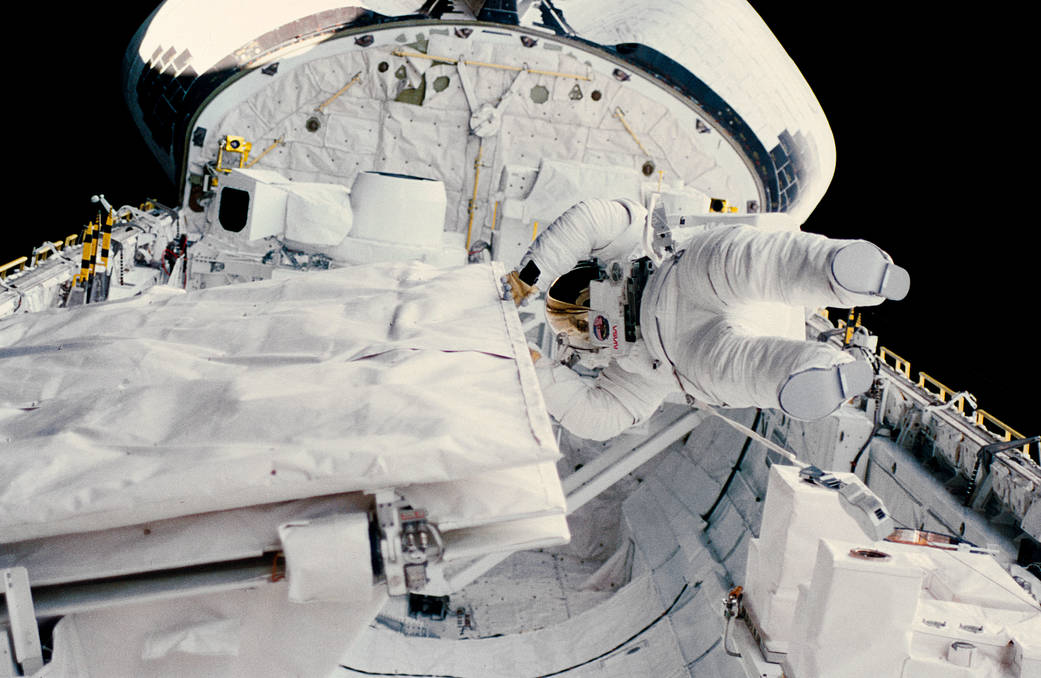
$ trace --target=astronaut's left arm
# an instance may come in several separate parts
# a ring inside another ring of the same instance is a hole
[[[668,394],[675,390],[675,385],[664,375],[646,375],[626,370],[614,361],[593,380],[582,377],[567,367],[555,361],[543,358],[535,364],[547,410],[565,429],[580,437],[592,440],[606,440],[647,419],[656,411]]]

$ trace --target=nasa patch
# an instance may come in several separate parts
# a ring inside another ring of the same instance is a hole
[[[595,338],[600,341],[605,341],[610,333],[610,322],[604,315],[596,315],[592,324],[592,331]]]

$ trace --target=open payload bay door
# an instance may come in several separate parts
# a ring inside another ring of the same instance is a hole
[[[387,594],[413,590],[441,596],[436,568],[416,572],[415,545],[430,546],[438,563],[566,542],[565,502],[554,462],[559,455],[515,307],[499,298],[499,264],[437,269],[421,264],[380,264],[318,272],[189,293],[160,288],[126,301],[10,318],[0,323],[0,425],[6,442],[0,461],[0,569],[26,568],[39,618],[65,616],[59,633],[112,633],[113,653],[120,642],[143,643],[137,659],[158,667],[183,655],[206,655],[211,640],[228,675],[256,666],[256,653],[269,654],[263,643],[239,643],[259,605],[278,620],[269,631],[289,643],[301,634],[281,634],[281,625],[335,620],[341,650],[351,628],[367,625]],[[203,583],[194,593],[154,582],[172,573]],[[223,610],[201,628],[194,600]],[[109,599],[83,582],[124,583]],[[233,582],[225,573],[231,563],[245,574]],[[291,649],[275,643],[269,651],[291,656]],[[324,550],[331,534],[344,548]],[[301,614],[312,606],[329,614]],[[391,583],[395,571],[409,582]]]

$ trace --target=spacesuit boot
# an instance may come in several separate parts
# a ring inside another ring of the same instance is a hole
[[[864,361],[855,360],[834,365],[827,368],[809,368],[791,375],[778,392],[778,400],[781,410],[794,418],[804,420],[814,420],[825,416],[836,410],[845,401],[867,390],[871,386],[873,379],[873,371],[870,365]]]
[[[842,288],[852,293],[873,295],[884,299],[899,300],[904,298],[909,290],[910,280],[907,270],[895,265],[887,255],[874,245],[865,241],[856,241],[842,247],[834,255],[831,262],[831,277]]]
[[[873,380],[873,369],[862,360],[835,364],[827,368],[808,368],[792,374],[781,387],[777,397],[782,410],[798,419],[811,420],[826,416],[843,402],[869,388]],[[844,246],[835,253],[831,260],[831,280],[845,291],[858,294],[869,294],[887,299],[899,300],[906,296],[910,282],[907,270],[896,266],[884,253],[871,243],[859,241]]]

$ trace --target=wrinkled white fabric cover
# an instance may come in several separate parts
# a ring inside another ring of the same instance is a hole
[[[66,615],[54,629],[54,659],[36,674],[38,678],[95,677],[163,677],[180,676],[234,678],[265,676],[327,676],[354,639],[369,625],[387,599],[386,587],[375,587],[349,603],[293,603],[288,601],[288,583],[284,581],[246,590],[206,593],[195,597],[120,606]]]
[[[370,562],[369,522],[365,511],[311,520],[295,521],[280,526],[278,530],[286,561],[286,575],[289,582],[288,600],[295,603],[332,602],[348,603],[366,596],[374,585],[374,576]]]
[[[677,646],[675,637],[667,623],[653,623],[667,606],[649,574],[643,573],[602,603],[563,622],[523,633],[512,633],[460,642],[438,638],[412,637],[375,625],[367,627],[340,660],[340,664],[351,669],[343,675],[474,677],[489,678],[513,678],[532,676],[610,676],[676,676],[674,668],[682,659],[668,652]],[[599,658],[620,642],[639,634],[647,643],[642,652],[628,654],[634,661],[628,662],[624,651],[617,653],[612,664],[621,665],[621,670],[607,671],[600,662],[588,662],[592,658]],[[560,670],[576,666],[580,667],[574,672]]]
[[[316,246],[331,246],[339,244],[351,231],[353,223],[353,216],[349,190],[342,185],[301,182],[287,182],[279,187],[287,193],[285,221],[285,236],[290,242]]]
[[[0,324],[0,428],[5,444],[0,457],[0,542],[113,527],[169,517],[338,492],[455,480],[494,470],[554,461],[558,454],[515,309],[498,298],[499,265],[441,270],[417,263],[366,266],[187,293],[159,290],[124,302],[10,318]]]

